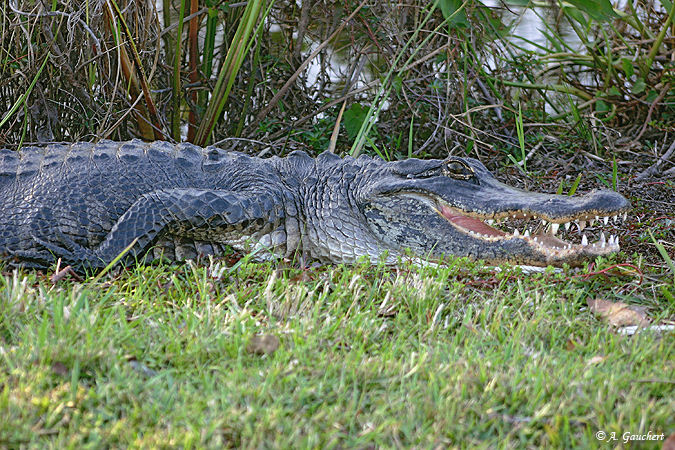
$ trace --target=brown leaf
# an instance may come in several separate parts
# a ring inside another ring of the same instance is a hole
[[[598,355],[593,357],[587,361],[587,365],[593,365],[602,363],[603,361],[607,359],[607,356]]]
[[[675,450],[675,432],[674,432],[667,437],[663,444],[662,449],[663,450]]]
[[[52,372],[57,375],[62,376],[67,376],[68,374],[68,370],[66,366],[63,363],[59,362],[54,362],[51,367]]]
[[[464,327],[475,334],[478,334],[478,330],[472,323],[468,322],[467,323],[463,323],[462,326]]]
[[[569,352],[573,350],[577,347],[582,345],[582,342],[577,338],[572,335],[571,334],[566,343],[566,348]]]
[[[254,335],[250,340],[246,348],[249,353],[260,355],[271,354],[275,352],[278,348],[280,344],[280,340],[277,336],[270,334],[260,334],[258,335]]]
[[[315,279],[314,275],[312,272],[311,274],[309,270],[302,270],[299,274],[291,278],[289,281],[291,284],[304,283],[312,281]]]
[[[613,302],[602,299],[597,299],[593,300],[589,299],[587,302],[591,311],[602,318],[610,324],[616,327],[624,326],[637,325],[643,327],[648,325],[650,320],[645,313],[643,308],[628,305],[621,302]]]
[[[157,376],[158,372],[148,367],[144,364],[138,361],[134,358],[129,360],[128,363],[134,371],[138,372],[142,374],[147,377],[152,377]]]

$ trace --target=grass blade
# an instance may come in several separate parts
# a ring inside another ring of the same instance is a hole
[[[0,121],[0,127],[2,127],[26,100],[32,91],[43,70],[51,55],[52,54],[48,52],[43,62],[25,93],[20,96],[10,109]]]
[[[414,115],[415,114],[411,115],[411,119],[410,123],[408,141],[408,158],[412,158],[413,150],[413,146],[414,126],[413,128],[414,122]]]
[[[200,126],[196,134],[195,143],[201,146],[205,146],[226,103],[237,74],[253,42],[253,37],[257,35],[260,31],[263,20],[254,31],[255,24],[258,20],[265,2],[264,0],[252,0],[248,2],[220,72],[212,97]],[[270,9],[274,2],[272,1],[263,15],[263,19],[269,14]]]
[[[336,119],[332,134],[331,135],[329,143],[328,150],[331,153],[335,153],[335,150],[339,133],[339,128],[342,118],[346,105],[347,101],[344,101]]]
[[[579,185],[580,181],[582,177],[582,173],[579,173],[576,178],[571,188],[568,195],[571,196],[573,196],[577,189]]]
[[[518,118],[517,116],[516,126],[518,139],[521,152],[521,163],[524,171],[527,172],[527,157],[525,149],[524,136],[524,132],[522,112],[520,103],[519,102]]]
[[[121,260],[123,256],[129,252],[137,242],[139,238],[135,238],[133,241],[102,270],[93,278],[91,282],[95,284],[97,282],[111,269]]]
[[[663,259],[670,269],[673,274],[673,282],[675,285],[675,264],[668,254],[664,246],[659,242],[655,238],[650,228],[648,231],[653,242]]]
[[[670,25],[674,19],[675,13],[675,1],[672,1],[671,8],[669,14],[659,33],[656,38],[648,55],[646,63],[643,67],[642,74],[645,79],[649,73],[649,72],[664,39],[670,28]]]

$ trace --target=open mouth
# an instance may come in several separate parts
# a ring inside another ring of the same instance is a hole
[[[550,218],[523,211],[503,212],[488,216],[465,212],[446,204],[436,198],[435,210],[459,230],[475,238],[491,242],[517,238],[522,239],[541,252],[549,256],[563,256],[581,252],[600,255],[620,251],[619,236],[613,231],[609,231],[609,227],[620,224],[627,219],[627,212],[617,211],[612,215],[606,216],[587,211],[570,216]]]

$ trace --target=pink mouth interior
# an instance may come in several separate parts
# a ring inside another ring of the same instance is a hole
[[[506,236],[508,234],[490,226],[478,219],[463,215],[448,207],[441,205],[441,214],[449,221],[467,230],[492,237]],[[536,238],[541,245],[553,247],[561,247],[567,245],[568,243],[556,237],[549,234],[539,234],[531,236]]]
[[[610,218],[611,213],[600,218],[595,211],[590,211],[585,214],[578,214],[574,217],[560,217],[552,219],[524,211],[503,211],[492,216],[485,215],[483,220],[463,213],[461,208],[448,206],[437,200],[435,204],[436,211],[460,231],[469,234],[475,239],[493,242],[518,240],[549,256],[562,254],[582,253],[596,255],[611,253],[620,250],[619,235],[610,234],[615,230],[606,228],[611,220],[614,225],[620,220],[627,221],[627,212],[618,211]],[[570,239],[573,224],[580,235],[580,242],[568,242],[562,238]],[[559,230],[562,234],[560,238],[555,235]],[[585,230],[590,230],[588,237]],[[597,239],[594,243],[588,241]]]
[[[457,213],[444,205],[441,205],[441,214],[451,222],[467,230],[494,237],[504,236],[506,233],[500,230],[491,227],[480,220]]]

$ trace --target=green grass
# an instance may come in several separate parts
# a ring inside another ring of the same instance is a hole
[[[653,319],[673,318],[675,307],[654,294],[657,290],[637,285],[638,278],[629,272],[609,272],[609,277],[577,277],[574,273],[525,275],[511,269],[496,273],[473,262],[458,260],[439,268],[326,267],[306,271],[245,262],[229,269],[216,266],[145,266],[95,282],[61,282],[53,287],[47,277],[27,271],[0,277],[0,446],[99,448],[103,445],[115,447],[323,447],[412,446],[511,447],[516,446],[607,447],[594,438],[595,432],[669,433],[673,431],[674,334],[645,332],[632,336],[621,335],[587,311],[586,300],[589,295],[647,306]],[[251,337],[260,333],[279,336],[281,344],[276,353],[260,356],[245,350]],[[649,280],[672,279],[664,274],[650,275]],[[610,267],[612,261],[600,261],[596,270]]]

